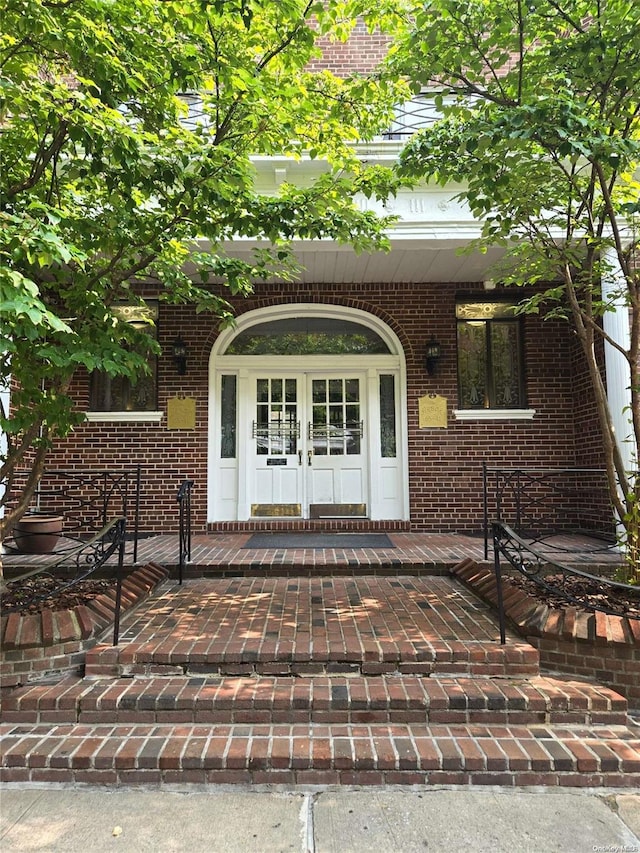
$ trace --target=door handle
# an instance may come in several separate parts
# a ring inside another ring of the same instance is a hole
[[[309,450],[307,456],[308,454],[308,465],[311,466],[312,464],[313,450]]]
[[[302,450],[299,450],[298,453],[299,466],[303,465],[302,464]]]

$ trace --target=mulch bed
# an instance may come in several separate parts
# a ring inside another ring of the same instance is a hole
[[[510,581],[531,596],[553,608],[562,609],[572,604],[562,595],[563,591],[579,601],[575,606],[581,607],[586,610],[594,610],[606,606],[608,610],[616,615],[640,619],[640,587],[635,593],[607,586],[599,581],[572,576],[565,577],[561,574],[546,576],[543,580],[551,586],[557,588],[558,593],[541,587],[534,581],[520,575],[510,576]]]
[[[66,590],[54,592],[61,580],[48,576],[36,576],[21,582],[10,582],[2,595],[2,609],[6,612],[18,605],[16,612],[25,614],[41,612],[45,610],[62,610],[71,609],[103,594],[115,585],[115,579],[83,580]],[[545,578],[546,582],[578,599],[585,610],[593,609],[604,604],[617,615],[640,618],[640,590],[635,594],[616,589],[606,588],[599,582],[572,576],[552,575]],[[509,576],[512,583],[548,606],[561,609],[567,606],[567,600],[561,594],[545,589],[522,575]],[[38,600],[28,603],[33,597]]]
[[[56,587],[60,586],[61,580],[50,576],[36,576],[22,581],[9,582],[1,598],[3,612],[11,611],[26,614],[40,613],[44,610],[67,610],[83,604],[103,594],[116,585],[115,579],[98,579],[81,581],[69,588],[56,593]]]

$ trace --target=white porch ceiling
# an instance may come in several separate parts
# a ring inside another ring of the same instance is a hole
[[[491,267],[499,259],[501,252],[497,250],[482,254],[478,252],[461,254],[459,250],[467,242],[453,239],[424,238],[407,240],[392,240],[390,252],[362,253],[358,255],[349,247],[320,241],[295,244],[295,253],[302,270],[297,280],[305,284],[320,283],[356,284],[361,283],[416,283],[445,282],[456,283],[481,281],[491,277]],[[235,243],[230,249],[230,255],[250,259],[251,244]]]
[[[395,244],[389,253],[379,253],[357,255],[352,251],[319,252],[312,249],[296,252],[297,256],[304,270],[300,280],[306,283],[318,282],[353,283],[391,283],[466,282],[482,280],[489,277],[489,265],[498,259],[498,254],[493,258],[477,253],[470,255],[461,255],[453,248],[422,246],[413,248]]]

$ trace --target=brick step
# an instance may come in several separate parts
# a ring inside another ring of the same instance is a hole
[[[95,725],[79,724],[3,725],[2,782],[129,785],[241,783],[246,784],[450,784],[529,785],[638,788],[640,784],[640,731],[623,727],[539,726],[527,727],[511,726],[395,724],[391,725],[298,724],[262,725],[143,724]]]
[[[132,643],[119,647],[104,645],[95,647],[86,654],[86,675],[104,677],[207,675],[262,675],[305,676],[321,674],[344,674],[377,675],[397,673],[427,675],[514,677],[528,678],[539,674],[539,652],[528,643],[514,640],[503,646],[495,642],[424,640],[418,642],[378,640],[355,636],[342,640],[321,642],[309,639],[310,635],[298,633],[293,640],[277,636],[272,640],[261,635],[253,639],[233,639],[221,643],[216,640],[173,639],[154,643]]]
[[[119,724],[124,723],[251,724],[308,723],[476,723],[514,725],[554,724],[571,725],[626,725],[627,701],[612,690],[587,683],[543,677],[517,682],[501,679],[477,678],[444,679],[405,675],[374,677],[322,676],[294,679],[282,676],[193,678],[186,677],[97,680],[71,678],[54,685],[33,685],[15,691],[5,699],[3,721],[28,724],[55,723]]]
[[[321,567],[322,577],[391,577],[408,575],[419,577],[448,577],[459,560],[455,558],[429,561],[420,561],[413,559],[388,559],[358,555],[357,564],[349,554],[330,554],[329,561],[324,557]],[[257,568],[255,562],[246,562],[230,560],[219,563],[190,563],[183,567],[183,580],[234,578],[253,578],[258,572],[260,577],[273,578],[313,578],[318,577],[319,566],[314,555],[305,559],[284,563],[279,561],[262,565]],[[173,579],[179,578],[179,566],[172,557],[163,561]]]

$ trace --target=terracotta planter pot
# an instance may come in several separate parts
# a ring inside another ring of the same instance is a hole
[[[13,533],[16,546],[20,552],[36,554],[50,553],[54,550],[62,530],[63,516],[32,515],[34,516],[25,516],[14,526]]]

